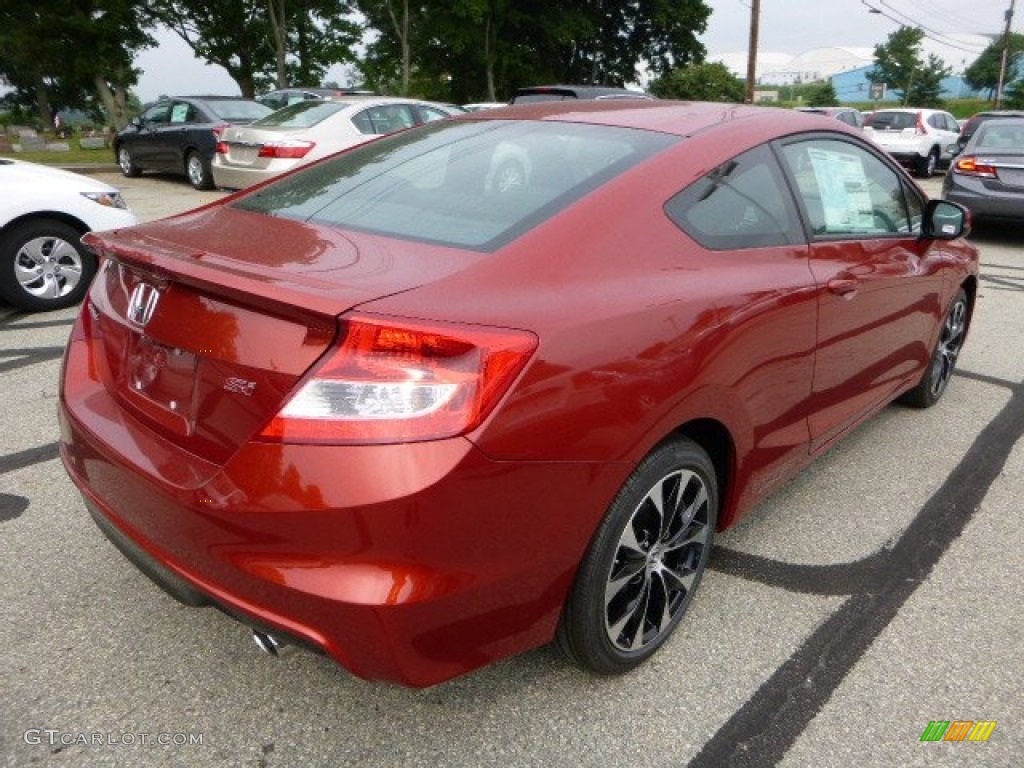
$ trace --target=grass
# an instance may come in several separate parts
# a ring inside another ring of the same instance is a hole
[[[67,143],[70,147],[70,151],[38,151],[16,152],[0,152],[0,157],[9,158],[49,165],[73,165],[110,164],[114,162],[113,150],[108,147],[100,149],[82,149],[79,145],[79,141],[77,137],[66,139],[58,139],[47,136],[47,142],[60,142]]]

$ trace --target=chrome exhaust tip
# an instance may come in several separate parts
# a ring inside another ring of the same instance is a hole
[[[252,636],[254,641],[258,648],[265,653],[274,657],[279,657],[285,654],[288,648],[287,644],[270,634],[257,630],[252,630]]]

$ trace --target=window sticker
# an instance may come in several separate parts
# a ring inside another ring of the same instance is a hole
[[[171,114],[171,123],[182,123],[187,121],[188,104],[174,104]]]
[[[861,158],[856,155],[836,152],[809,146],[808,152],[819,189],[824,215],[825,230],[830,233],[837,232],[872,231],[874,227],[873,207],[868,188],[868,180]]]

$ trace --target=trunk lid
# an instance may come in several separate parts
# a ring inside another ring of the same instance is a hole
[[[88,235],[85,241],[106,259],[90,291],[87,327],[95,372],[120,406],[171,441],[205,460],[221,463],[277,413],[291,389],[337,338],[339,315],[361,303],[432,282],[481,258],[478,254],[350,232],[215,205],[185,215],[129,229]]]

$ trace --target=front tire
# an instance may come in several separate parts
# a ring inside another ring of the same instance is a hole
[[[56,310],[76,304],[83,298],[95,273],[97,264],[96,258],[81,242],[82,233],[66,223],[53,219],[37,219],[24,222],[12,228],[0,237],[0,295],[17,308],[28,311]]]
[[[678,439],[661,444],[634,470],[610,506],[584,557],[557,629],[556,644],[566,657],[580,666],[598,674],[621,674],[643,663],[664,644],[684,616],[698,586],[710,554],[719,505],[716,474],[708,454],[690,439]]]
[[[124,176],[131,178],[139,177],[141,174],[141,170],[135,163],[130,151],[122,145],[118,147],[117,154],[118,164]]]
[[[955,369],[956,362],[962,349],[968,327],[969,305],[965,291],[961,288],[946,313],[937,343],[930,360],[928,366],[917,385],[902,396],[899,401],[912,407],[923,408],[931,407],[939,401],[946,389]]]

